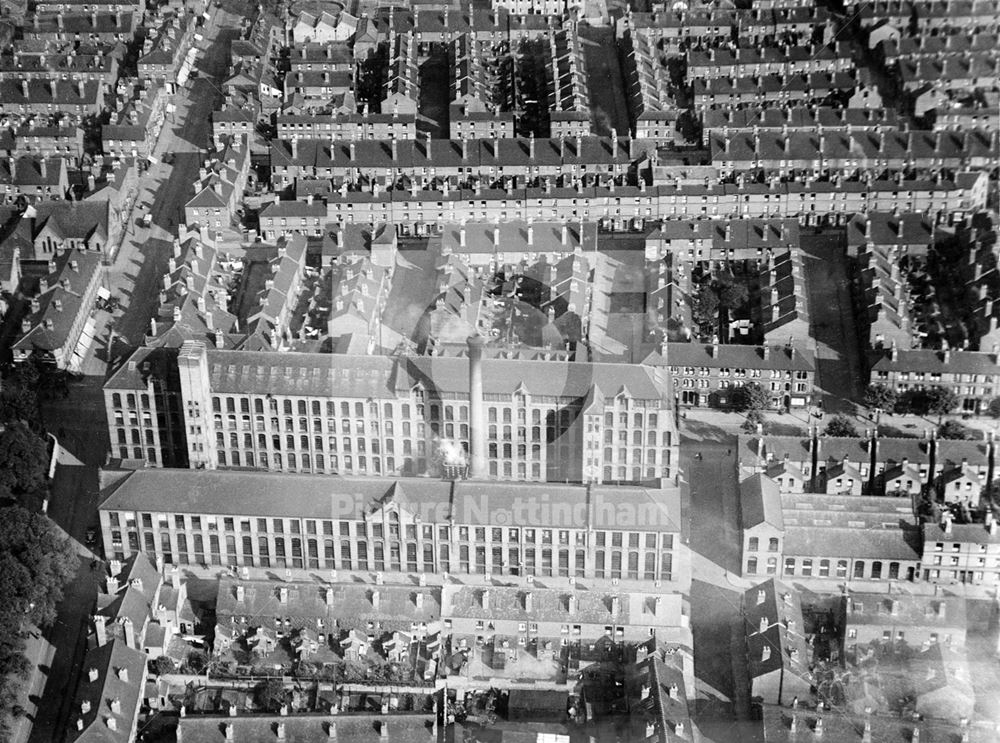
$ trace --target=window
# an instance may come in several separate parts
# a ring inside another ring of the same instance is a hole
[[[759,537],[750,537],[748,544],[748,550],[754,552],[759,550]]]
[[[776,538],[770,538],[769,541],[768,550],[771,552],[777,552],[779,549],[779,540]]]
[[[757,557],[750,557],[747,562],[747,574],[753,575],[757,573]]]
[[[838,560],[836,568],[836,577],[841,578],[847,578],[848,560]]]

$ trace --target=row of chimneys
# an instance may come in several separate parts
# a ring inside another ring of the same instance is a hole
[[[62,87],[62,83],[56,78],[48,80],[50,95],[55,100],[58,96],[58,92]],[[77,90],[80,98],[86,97],[86,81],[81,79],[77,81]],[[29,80],[22,78],[21,85],[22,95],[26,98],[30,98]]]
[[[522,607],[525,612],[530,612],[534,610],[534,597],[531,591],[523,592],[522,599]],[[578,609],[578,598],[574,595],[571,594],[566,597],[565,607],[568,614],[575,614]],[[490,610],[490,589],[484,589],[480,591],[480,608]],[[621,602],[620,597],[614,595],[611,599],[610,610],[611,614],[617,616],[621,610]],[[654,613],[659,615],[662,602],[662,598],[658,596],[654,600]]]
[[[617,130],[613,128],[610,139],[610,155],[616,156],[619,148],[619,141]],[[394,160],[399,160],[399,140],[393,136],[389,141],[389,152]],[[527,138],[528,146],[527,152],[529,159],[534,160],[536,155],[535,139],[533,135]],[[289,141],[291,157],[297,159],[299,150],[298,145],[299,137],[292,137]],[[470,138],[461,137],[462,158],[466,160],[470,158],[469,144]],[[581,157],[583,146],[583,137],[578,134],[575,138],[575,147],[573,153],[577,158]],[[432,138],[424,138],[424,153],[427,160],[432,160]],[[565,158],[568,153],[566,141],[568,137],[558,137],[560,158]],[[354,162],[357,158],[356,142],[352,140],[347,143],[350,160]],[[493,155],[498,156],[501,137],[493,137],[492,141]],[[449,147],[452,140],[444,140]]]
[[[809,485],[811,491],[815,491],[818,486],[820,455],[823,440],[817,426],[810,426],[809,436],[810,468],[811,477]],[[876,430],[866,429],[863,438],[867,440],[867,447],[869,458],[869,474],[868,491],[874,493],[877,466],[880,461],[878,457],[879,437]],[[927,448],[928,456],[927,485],[933,484],[937,468],[937,458],[938,440],[933,429],[923,432],[928,444]],[[992,432],[987,432],[986,437],[987,473],[986,482],[991,483],[995,477],[996,445]],[[758,425],[757,444],[757,460],[764,467],[766,438]],[[901,464],[907,464],[908,460],[903,457]],[[849,459],[845,455],[845,462]],[[963,466],[967,463],[964,459]]]

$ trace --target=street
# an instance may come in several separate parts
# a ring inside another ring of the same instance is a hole
[[[154,151],[156,161],[141,178],[137,207],[145,205],[153,218],[150,229],[136,226],[138,208],[126,226],[128,234],[107,277],[108,286],[123,300],[123,307],[112,316],[109,324],[122,344],[134,346],[140,344],[157,309],[160,283],[165,272],[184,204],[194,196],[193,185],[198,175],[211,135],[211,115],[223,99],[221,85],[228,71],[231,41],[237,37],[240,18],[230,7],[215,10],[212,21],[202,30],[206,37],[197,64],[199,76],[174,96],[175,112],[167,117]],[[108,330],[103,326],[90,353],[106,364],[110,359],[105,358]],[[87,373],[103,373],[102,364],[85,366]],[[163,163],[163,155],[168,152],[175,154],[172,164]]]
[[[615,129],[621,137],[627,136],[629,131],[628,105],[625,96],[624,78],[621,71],[613,29],[592,27],[584,25],[580,28],[591,107],[593,134],[600,136],[610,136],[611,130]]]
[[[186,88],[175,95],[176,112],[167,119],[153,153],[158,160],[141,179],[136,211],[126,227],[126,237],[113,265],[108,269],[107,284],[123,301],[123,307],[113,314],[103,311],[96,313],[101,325],[83,366],[84,378],[71,384],[69,397],[41,401],[45,428],[57,435],[62,449],[52,486],[48,515],[83,546],[88,527],[96,526],[99,493],[98,468],[105,463],[109,442],[102,389],[107,365],[108,332],[113,329],[128,345],[140,344],[158,305],[160,283],[165,272],[183,204],[193,196],[193,186],[210,134],[210,116],[221,97],[219,86],[228,69],[230,43],[237,33],[240,18],[230,10],[217,10],[204,30],[206,50],[199,59],[199,76],[189,92]],[[52,743],[66,724],[82,664],[94,601],[103,580],[103,564],[91,568],[93,557],[82,549],[77,578],[68,585],[54,625],[46,633],[56,650],[31,736],[31,743]],[[149,229],[134,225],[140,208],[146,207],[152,215],[153,223]],[[172,166],[161,162],[164,152],[176,153]],[[231,27],[220,31],[220,23]]]
[[[856,409],[853,401],[861,399],[866,384],[862,378],[864,360],[860,358],[858,339],[850,288],[851,280],[846,252],[839,235],[803,235],[802,241],[806,290],[809,301],[811,331],[817,345],[816,356],[816,385],[822,396],[824,411],[851,414]]]
[[[736,438],[710,426],[701,426],[682,437],[681,464],[690,487],[691,549],[692,565],[691,614],[695,659],[695,673],[704,697],[710,700],[699,712],[698,724],[706,738],[722,743],[735,740],[752,741],[762,739],[759,724],[749,719],[749,685],[744,646],[744,630],[740,604],[742,591],[751,584],[739,577],[741,556],[737,471],[735,455]]]

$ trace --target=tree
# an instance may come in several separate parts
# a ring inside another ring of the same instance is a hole
[[[718,281],[715,288],[718,295],[719,303],[727,309],[734,309],[742,307],[748,301],[748,289],[744,284],[736,282],[727,277]]]
[[[975,431],[955,420],[948,420],[938,427],[938,436],[943,439],[955,439],[960,440],[977,438]]]
[[[754,382],[735,389],[731,395],[732,406],[737,412],[758,411],[768,408],[770,404],[770,396],[758,383]]]
[[[957,394],[948,388],[942,387],[933,387],[927,391],[927,406],[928,412],[937,415],[940,423],[942,417],[951,412],[959,405],[959,398]]]
[[[990,401],[988,408],[988,411],[991,416],[995,418],[1000,418],[1000,396]]]
[[[0,627],[9,614],[16,615],[18,625],[24,617],[38,626],[46,626],[56,619],[56,604],[62,599],[63,589],[79,568],[79,559],[69,539],[45,516],[17,506],[0,509],[0,595],[4,599],[0,604]]]
[[[284,686],[281,680],[277,678],[269,678],[257,684],[254,688],[254,700],[257,706],[264,711],[273,712],[278,712],[286,702],[288,695]]]
[[[0,396],[0,422],[7,423],[18,421],[31,422],[38,419],[38,401],[36,393],[31,389],[20,384],[15,383],[5,386]]]
[[[152,664],[154,672],[158,675],[162,675],[175,673],[177,669],[177,666],[174,660],[168,656],[163,655],[157,658]]]
[[[192,650],[187,656],[185,663],[186,667],[191,673],[198,674],[203,673],[208,666],[209,658],[206,652],[199,650]]]
[[[824,431],[825,435],[836,437],[856,437],[858,433],[853,421],[843,415],[836,415],[828,422]]]
[[[719,299],[715,292],[706,286],[703,286],[692,302],[692,316],[696,323],[700,325],[708,325],[716,322],[719,305]]]
[[[23,625],[27,621],[43,627],[54,621],[56,604],[61,600],[64,586],[76,572],[78,559],[70,543],[45,516],[17,506],[0,508],[0,637],[0,740],[6,740],[2,710],[12,709],[19,696],[20,687],[30,674],[32,665],[24,655]]]
[[[871,384],[866,391],[864,401],[865,406],[869,408],[881,408],[885,413],[890,414],[894,412],[899,399],[898,393],[892,388],[884,384]]]
[[[8,423],[0,433],[0,489],[5,489],[16,496],[36,492],[45,486],[49,457],[45,441],[31,430],[24,422]]]
[[[759,410],[751,410],[747,415],[745,420],[741,425],[741,432],[754,435],[757,431],[757,426],[760,425],[764,433],[767,433],[768,427],[768,422]]]

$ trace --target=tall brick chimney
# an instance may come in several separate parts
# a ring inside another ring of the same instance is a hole
[[[482,361],[483,348],[487,340],[478,334],[471,336],[467,339],[469,359],[470,428],[470,443],[471,453],[469,475],[470,479],[480,479],[485,477],[487,468],[486,463],[485,412],[483,394]]]

